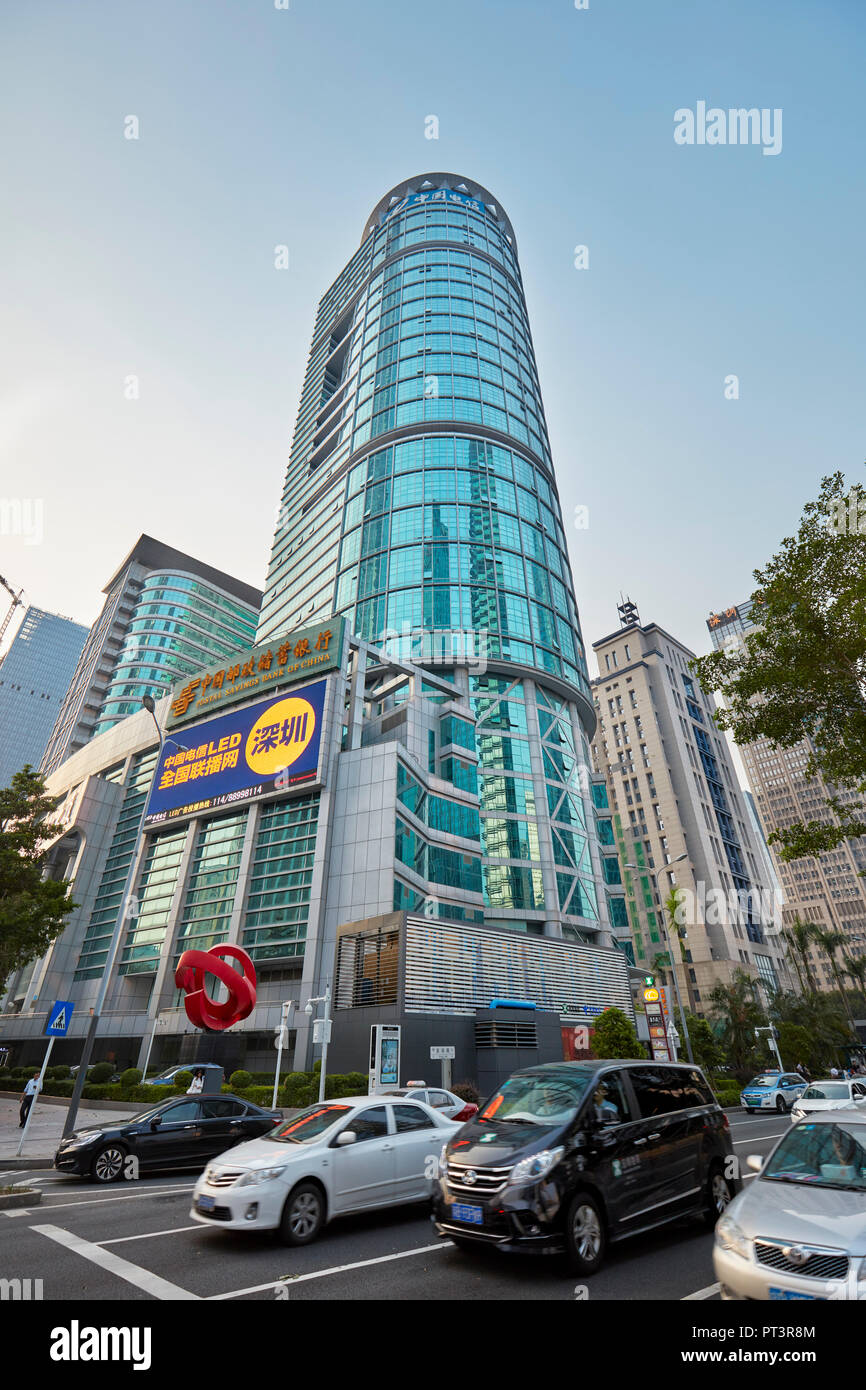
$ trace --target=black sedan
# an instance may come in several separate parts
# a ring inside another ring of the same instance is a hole
[[[140,1171],[148,1169],[181,1168],[202,1169],[209,1159],[238,1143],[265,1135],[283,1119],[280,1111],[265,1109],[232,1095],[221,1094],[213,1097],[176,1097],[162,1102],[139,1115],[114,1125],[107,1125],[75,1131],[62,1140],[55,1156],[54,1165],[58,1170],[89,1177],[101,1183],[110,1183],[125,1177],[137,1177]]]

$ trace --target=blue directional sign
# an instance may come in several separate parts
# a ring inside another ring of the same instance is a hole
[[[49,1037],[61,1037],[65,1036],[69,1028],[74,1007],[72,1001],[58,1000],[51,1007],[45,1031],[45,1035]]]

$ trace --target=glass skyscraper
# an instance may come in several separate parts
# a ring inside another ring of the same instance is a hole
[[[87,638],[87,628],[66,618],[30,606],[0,666],[0,788],[8,786],[13,776],[27,763],[37,769]]]
[[[434,172],[390,189],[373,210],[356,253],[324,296],[318,310],[262,610],[259,640],[331,614],[343,614],[359,639],[466,681],[477,726],[466,735],[480,759],[480,878],[488,920],[503,911],[509,924],[536,931],[563,929],[569,935],[600,923],[586,739],[595,719],[513,228],[492,193],[468,179]],[[394,906],[414,908],[417,894],[398,878]],[[450,756],[438,770],[446,777],[476,779]],[[417,865],[420,851],[413,842],[399,846],[398,856]]]

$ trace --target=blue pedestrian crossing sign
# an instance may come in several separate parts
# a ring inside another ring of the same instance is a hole
[[[74,1005],[71,1001],[57,1000],[51,1007],[45,1031],[45,1035],[49,1037],[61,1037],[65,1036],[70,1025]]]

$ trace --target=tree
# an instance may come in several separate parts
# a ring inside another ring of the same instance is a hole
[[[778,1028],[777,1042],[784,1066],[789,1070],[794,1070],[801,1062],[809,1069],[815,1059],[815,1038],[806,1027],[790,1022],[782,1022]]]
[[[0,986],[14,972],[44,953],[65,926],[67,917],[76,905],[69,895],[69,882],[43,879],[46,834],[51,832],[45,821],[59,803],[59,799],[46,796],[44,780],[28,765],[13,777],[11,786],[0,791]]]
[[[848,959],[845,971],[854,984],[856,992],[860,995],[862,1007],[866,1009],[866,959],[860,957],[855,959]]]
[[[633,1024],[623,1011],[614,1007],[608,1007],[598,1016],[592,1030],[591,1045],[593,1052],[598,1059],[627,1058],[646,1060],[647,1051],[639,1039]]]
[[[763,1014],[756,998],[753,980],[743,971],[736,968],[729,983],[717,983],[707,996],[711,1013],[718,1023],[718,1038],[729,1058],[734,1072],[744,1081],[758,1062],[755,1029],[766,1025]]]
[[[714,715],[719,728],[730,730],[737,743],[749,743],[763,736],[775,747],[790,748],[806,739],[810,752],[805,775],[823,775],[834,789],[863,794],[866,790],[866,499],[856,487],[846,494],[842,472],[823,478],[819,498],[806,504],[796,537],[785,537],[778,552],[754,577],[758,586],[752,596],[757,627],[737,650],[720,650],[690,663],[704,688],[721,692],[727,706]],[[846,838],[866,835],[866,819],[856,802],[844,805],[835,792],[826,801],[827,810],[822,819],[799,822],[770,834],[785,861],[819,854],[838,846]]]
[[[845,1009],[852,1034],[857,1037],[853,1017],[848,999],[844,989],[841,975],[836,957],[836,951],[841,947],[845,947],[847,939],[844,933],[837,931],[820,929],[816,927],[813,933],[816,944],[820,946],[828,958],[835,983]]]
[[[850,1041],[850,1030],[836,995],[821,992],[805,996],[789,993],[777,993],[770,1004],[770,1020],[781,1030],[788,1023],[804,1028],[812,1038],[812,1049],[808,1058],[800,1057],[814,1073],[819,1073],[838,1061],[845,1047]]]
[[[725,1064],[726,1056],[708,1021],[704,1018],[688,1013],[686,1020],[693,1055],[696,1063],[706,1071],[712,1071]]]
[[[792,951],[792,958],[805,994],[807,989],[813,993],[817,993],[817,985],[814,979],[809,958],[809,950],[815,939],[816,926],[803,920],[796,914],[790,925],[782,931]]]

